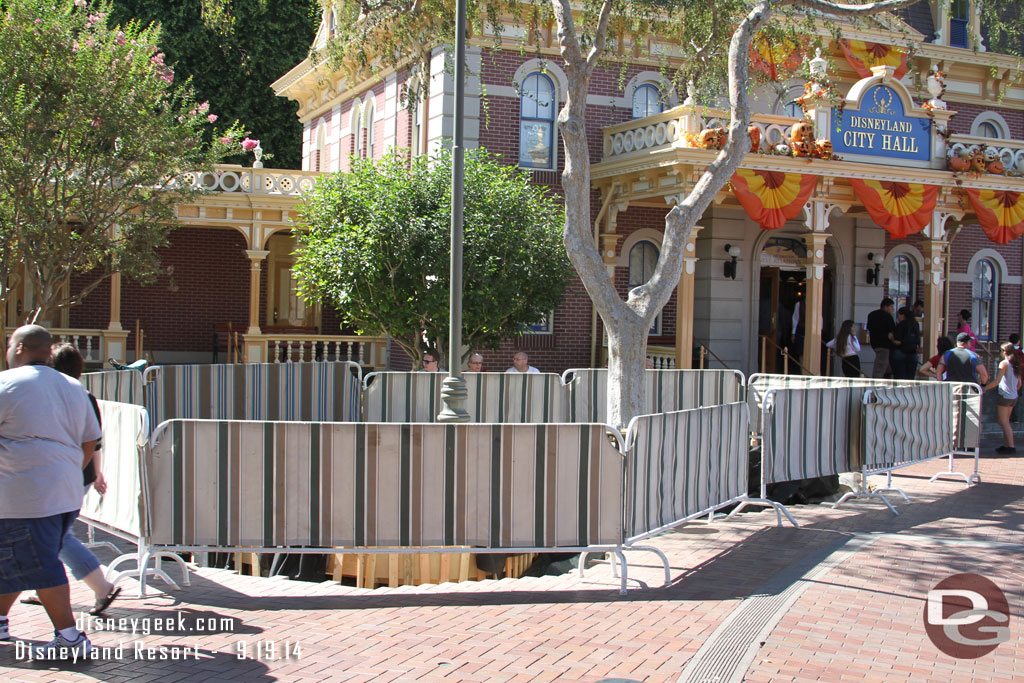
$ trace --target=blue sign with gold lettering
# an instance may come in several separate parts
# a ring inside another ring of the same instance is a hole
[[[930,134],[931,120],[927,118],[915,118],[906,116],[902,101],[898,95],[891,87],[879,84],[869,88],[862,97],[860,111],[834,112],[834,123],[838,125],[838,130],[833,130],[831,135],[833,150],[836,154],[851,154],[890,158],[929,161],[931,157]]]

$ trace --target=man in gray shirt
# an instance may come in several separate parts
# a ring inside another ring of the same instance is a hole
[[[75,655],[82,658],[92,649],[88,638],[75,628],[66,573],[58,555],[64,535],[76,517],[83,499],[82,470],[92,456],[100,429],[86,392],[78,381],[47,366],[52,338],[46,329],[33,325],[20,327],[11,334],[7,354],[8,370],[0,373],[0,640],[10,639],[7,615],[21,591],[35,589],[55,629],[55,638],[47,645],[33,650],[34,659],[65,659]]]
[[[944,376],[947,381],[977,383],[984,386],[989,380],[987,369],[976,354],[968,348],[972,338],[967,332],[958,334],[956,348],[946,352],[938,362],[936,369],[936,376],[940,378]]]

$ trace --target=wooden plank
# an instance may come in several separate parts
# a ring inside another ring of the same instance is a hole
[[[416,585],[420,585],[428,583],[432,583],[431,577],[430,554],[424,553],[419,555],[419,576]]]
[[[365,561],[366,573],[366,577],[364,581],[364,586],[371,589],[376,588],[376,576],[377,554],[368,554]]]
[[[437,583],[443,583],[451,581],[451,557],[450,553],[442,553],[440,556],[440,568]]]
[[[461,553],[459,556],[459,561],[458,582],[464,582],[469,579],[470,559],[470,554],[466,553]]]
[[[259,554],[255,553],[249,553],[250,560],[251,564],[250,575],[252,576],[259,577],[261,574],[260,569]]]
[[[388,557],[388,586],[393,588],[400,585],[400,555],[397,553],[391,553]]]

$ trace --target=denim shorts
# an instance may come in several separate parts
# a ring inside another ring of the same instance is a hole
[[[70,527],[79,512],[75,511],[42,518],[12,519],[0,519],[0,595],[30,590],[52,588],[68,583],[64,566],[58,556],[61,549],[64,535]]]

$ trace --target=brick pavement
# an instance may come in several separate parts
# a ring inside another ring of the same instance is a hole
[[[178,592],[118,600],[108,613],[113,618],[182,617],[186,624],[148,634],[94,630],[92,640],[120,659],[73,664],[59,669],[17,660],[13,643],[0,643],[0,679],[18,681],[380,681],[403,680],[454,681],[676,681],[703,645],[733,634],[727,618],[772,591],[800,588],[794,602],[777,614],[735,678],[753,681],[872,680],[1012,681],[1024,679],[1021,622],[1024,600],[1024,457],[995,456],[988,449],[982,460],[983,485],[968,489],[956,481],[928,484],[927,479],[939,466],[932,462],[906,469],[894,480],[911,494],[912,503],[895,503],[902,514],[895,518],[877,501],[854,501],[837,510],[824,506],[793,507],[800,529],[774,527],[774,512],[754,512],[726,522],[696,523],[651,541],[670,556],[674,584],[661,589],[661,567],[653,555],[637,553],[630,561],[630,594],[621,596],[605,562],[578,575],[376,590],[240,576],[226,570],[202,569],[193,574],[193,586]],[[968,570],[990,576],[1007,594],[1011,608],[1011,640],[978,660],[955,660],[939,652],[925,636],[922,620],[925,592],[943,577]],[[41,609],[17,604],[11,613],[12,633],[31,642],[49,638],[49,624]],[[148,660],[137,642],[148,648],[198,647],[199,653],[181,661]],[[87,591],[73,583],[73,601],[85,607]],[[201,634],[188,630],[210,617],[216,622]],[[820,561],[828,556],[835,565],[825,572]],[[822,572],[801,580],[805,567]]]

